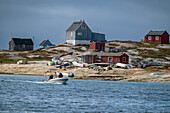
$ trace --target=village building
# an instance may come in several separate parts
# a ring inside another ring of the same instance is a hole
[[[49,40],[44,40],[39,44],[39,48],[45,47],[54,46]]]
[[[98,51],[105,51],[105,42],[91,42],[90,45],[89,49],[91,50]]]
[[[94,63],[107,63],[114,64],[118,63],[129,64],[129,56],[126,54],[121,52],[119,53],[112,53],[98,52],[92,52],[94,53],[83,55],[82,57],[82,61],[85,63],[91,64]]]
[[[121,52],[125,49],[120,46],[112,47],[114,46],[108,46],[105,48],[105,52],[110,52],[108,53],[115,52],[113,53]]]
[[[15,38],[11,38],[10,42],[9,43],[9,50],[13,50],[24,51],[28,51],[33,50],[34,44],[32,40],[33,39],[29,39]]]
[[[66,31],[66,43],[68,43],[74,45],[89,45],[91,41],[98,42],[103,42],[107,41],[105,39],[105,34],[97,33],[91,31],[91,30],[85,22],[83,19],[83,21],[81,20],[78,22],[74,22]]]
[[[165,31],[151,31],[153,30],[149,31],[150,32],[146,34],[145,38],[145,42],[154,42],[158,43],[165,44],[169,43],[169,34]]]

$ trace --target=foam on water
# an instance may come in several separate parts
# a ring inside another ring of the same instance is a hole
[[[17,83],[21,82],[25,83],[23,82],[28,83],[35,83],[42,84],[46,82],[34,81],[27,81],[15,80],[1,80],[1,82],[19,82]]]

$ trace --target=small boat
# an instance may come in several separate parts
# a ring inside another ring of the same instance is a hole
[[[68,80],[68,78],[55,78],[45,81],[45,83],[60,84],[65,84]]]
[[[47,83],[60,84],[64,84],[70,79],[68,78],[73,78],[74,76],[74,74],[73,73],[69,74],[71,73],[61,73],[57,72],[57,73],[54,74],[56,75],[51,75],[49,79],[46,81],[44,82]]]

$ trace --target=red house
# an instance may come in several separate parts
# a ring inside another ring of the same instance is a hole
[[[146,42],[155,42],[165,44],[169,43],[169,34],[165,31],[151,31],[153,30],[149,31],[150,32],[146,34],[145,39]]]
[[[129,64],[129,56],[127,54],[123,53],[119,52],[121,53],[111,53],[97,52],[93,52],[95,53],[87,54],[82,56],[82,61],[85,63],[91,64],[94,63],[110,63],[114,64],[119,63]]]
[[[101,51],[105,51],[105,42],[94,42],[90,43],[90,49],[89,47],[90,50]]]

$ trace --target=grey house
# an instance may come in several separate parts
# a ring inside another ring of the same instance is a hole
[[[33,50],[34,43],[33,43],[32,39],[27,39],[15,38],[11,38],[10,42],[9,43],[9,50],[15,50],[22,51],[26,51]]]
[[[100,42],[105,42],[105,34],[95,33],[91,31],[91,30],[85,22],[83,19],[83,21],[81,20],[78,22],[74,22],[66,31],[66,42],[70,44],[77,45],[89,45],[91,41]]]

